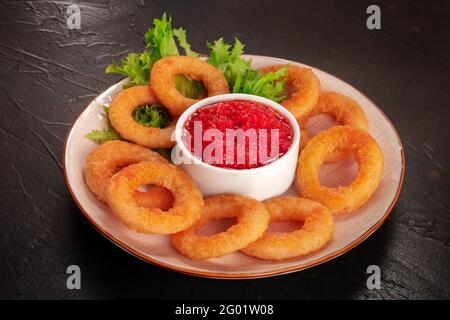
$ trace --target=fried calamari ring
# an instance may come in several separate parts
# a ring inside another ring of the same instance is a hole
[[[198,259],[202,260],[222,256],[245,247],[259,238],[267,228],[269,216],[263,204],[258,201],[248,197],[237,195],[220,195],[210,197],[205,200],[205,205],[203,213],[200,219],[194,226],[171,237],[172,243],[179,252],[192,259]],[[228,217],[237,217],[237,223],[232,226],[227,230],[223,232],[209,236],[200,236],[196,234],[204,225],[212,219],[219,219]]]
[[[372,195],[379,185],[383,168],[383,154],[377,142],[370,134],[363,130],[357,128],[346,126],[336,126],[319,133],[313,137],[301,153],[299,158],[296,175],[296,186],[300,194],[304,197],[318,202],[328,207],[332,213],[348,213],[362,206]],[[327,156],[337,149],[349,149],[354,155],[359,167],[358,173],[355,179],[347,186],[340,186],[332,188],[322,186],[319,179],[320,168]]]
[[[293,87],[294,91],[288,98],[280,103],[293,114],[296,119],[299,119],[309,113],[317,103],[320,91],[320,83],[318,79],[311,69],[292,65],[288,65],[287,78],[287,86]],[[262,73],[275,72],[286,65],[273,65],[261,69]]]
[[[171,138],[175,126],[176,122],[174,119],[167,127],[163,128],[145,127],[134,120],[132,114],[135,109],[141,106],[159,103],[150,86],[136,86],[124,90],[117,94],[112,101],[108,110],[108,115],[112,125],[123,138],[143,146],[151,148],[168,148],[173,147],[175,143]]]
[[[311,200],[295,197],[281,197],[265,201],[264,204],[270,216],[270,221],[298,221],[303,222],[303,226],[299,229],[292,232],[284,233],[273,233],[267,232],[255,242],[240,250],[247,255],[267,260],[282,260],[308,254],[321,248],[331,239],[334,228],[334,222],[331,214],[325,206]]]
[[[302,135],[301,148],[303,148],[308,142],[310,138],[305,127],[308,120],[312,117],[321,114],[327,114],[334,118],[339,125],[347,125],[367,131],[368,129],[368,120],[363,110],[356,101],[342,94],[335,92],[321,92],[318,103],[309,114],[298,121],[301,129],[302,129]],[[348,152],[344,150],[335,150],[324,162],[335,162],[343,159],[348,156]]]
[[[123,167],[143,161],[151,161],[167,163],[167,160],[155,152],[143,147],[123,141],[108,141],[97,147],[90,153],[86,159],[84,171],[86,184],[94,195],[103,202],[107,202],[107,189],[111,181],[112,176]],[[168,190],[158,187],[154,187],[147,192],[142,192],[136,191],[135,196],[141,206],[153,208],[154,207],[164,210],[171,207],[173,200],[173,196]]]
[[[192,226],[199,218],[203,209],[203,199],[200,191],[195,183],[184,171],[173,165],[164,163],[150,162],[141,162],[129,166],[123,169],[113,176],[107,192],[108,203],[113,213],[126,225],[131,229],[143,233],[170,234],[178,232]],[[174,195],[174,201],[173,205],[168,211],[163,211],[158,208],[150,209],[140,206],[133,195],[136,190],[140,185],[153,184],[167,189]]]
[[[208,96],[229,93],[229,89],[227,81],[222,73],[213,66],[197,58],[186,56],[170,56],[158,60],[152,67],[150,78],[150,83],[156,95],[161,102],[169,111],[174,116],[181,115],[186,109],[199,100],[192,99],[185,97],[179,92],[175,86],[175,75],[181,74],[191,79],[201,81],[208,91]]]

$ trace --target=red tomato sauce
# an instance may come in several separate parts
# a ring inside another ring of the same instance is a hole
[[[194,112],[184,124],[183,141],[193,154],[204,162],[214,166],[232,169],[247,169],[260,167],[275,161],[287,152],[293,143],[293,130],[288,120],[274,109],[256,102],[241,100],[234,100],[217,103],[203,107]]]

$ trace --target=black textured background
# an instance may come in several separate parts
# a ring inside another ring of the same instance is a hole
[[[70,1],[1,1],[0,5],[0,145],[1,178],[0,183],[0,298],[252,298],[256,299],[275,298],[450,298],[450,210],[449,191],[450,73],[450,1],[229,1],[73,1],[81,6],[81,30],[66,29],[65,13]],[[72,200],[66,188],[61,168],[61,157],[65,135],[78,115],[96,95],[117,81],[118,77],[103,74],[106,65],[130,52],[143,49],[143,35],[153,17],[159,17],[164,11],[173,14],[176,26],[185,26],[194,50],[205,51],[205,42],[223,36],[230,41],[235,34],[247,45],[246,52],[296,60],[318,67],[349,82],[375,101],[391,119],[401,136],[406,151],[406,176],[403,190],[397,205],[384,225],[363,244],[341,257],[323,265],[298,273],[265,279],[244,281],[226,281],[202,279],[165,270],[140,261],[114,246],[90,226]],[[382,12],[382,30],[370,31],[365,27],[366,7],[373,3],[380,5]],[[66,267],[72,264],[80,265],[82,272],[82,290],[66,290]],[[380,265],[382,272],[382,289],[370,291],[366,287],[366,267],[372,264]]]

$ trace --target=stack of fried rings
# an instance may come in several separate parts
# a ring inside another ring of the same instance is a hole
[[[86,183],[99,200],[106,201],[115,215],[132,230],[145,233],[172,234],[172,243],[181,253],[192,259],[206,259],[221,256],[239,250],[257,258],[278,260],[316,250],[325,244],[331,236],[333,228],[333,221],[327,208],[310,200],[298,198],[279,198],[263,203],[248,197],[236,195],[225,195],[209,197],[203,202],[201,194],[193,181],[181,170],[170,164],[158,154],[146,148],[123,141],[109,141],[99,146],[90,153],[86,160],[85,175]],[[265,245],[278,237],[265,234],[270,220],[297,220],[305,222],[303,228],[291,234],[287,233],[273,242],[275,247]],[[220,219],[227,217],[237,217],[238,222],[227,230],[211,236],[198,236],[197,231],[212,219]],[[137,187],[148,184],[156,185],[149,192],[138,192]],[[296,250],[287,249],[301,243],[306,242]],[[311,242],[307,239],[318,239]],[[285,247],[282,251],[277,247]]]
[[[108,203],[113,213],[126,225],[131,229],[144,233],[171,234],[182,231],[191,226],[200,218],[203,208],[203,201],[202,194],[193,180],[183,171],[174,165],[162,163],[146,161],[131,165],[121,170],[114,175],[109,186],[107,194]],[[173,206],[166,211],[156,208],[150,209],[140,206],[133,197],[134,192],[140,185],[152,184],[169,190],[174,196]]]
[[[267,259],[276,260],[292,257],[316,250],[323,246],[330,239],[333,229],[333,221],[327,208],[310,200],[298,198],[278,198],[263,203],[248,197],[236,195],[223,195],[206,198],[203,205],[201,193],[192,180],[180,169],[170,164],[158,154],[146,148],[123,141],[109,141],[99,146],[90,153],[86,160],[85,177],[87,185],[99,200],[106,201],[115,215],[129,228],[142,233],[173,234],[171,243],[184,255],[192,259],[207,259],[221,256],[239,250],[251,256]],[[226,231],[210,236],[198,236],[196,232],[212,219],[220,219],[227,217],[236,217],[238,222]],[[270,220],[296,220],[305,222],[301,229],[291,233],[286,233],[279,237],[265,234]],[[149,192],[137,191],[138,187],[147,184],[156,185]],[[302,242],[306,242],[294,250],[289,250]],[[273,243],[273,247],[266,244]]]
[[[168,161],[157,153],[144,147],[123,141],[108,141],[94,149],[87,157],[84,170],[86,183],[94,195],[103,202],[107,202],[107,190],[110,184],[112,176],[122,168],[142,161],[152,161],[162,163],[168,163]],[[151,208],[159,208],[165,211],[172,206],[173,200],[172,194],[164,188],[155,187],[146,192],[135,191],[134,195],[135,199],[141,206]]]
[[[238,250],[250,256],[270,260],[281,260],[307,254],[321,248],[331,239],[334,227],[332,214],[348,213],[362,206],[374,193],[380,181],[383,164],[383,156],[377,143],[367,132],[368,123],[364,113],[357,103],[346,96],[333,92],[320,92],[320,83],[312,71],[307,68],[288,66],[287,84],[295,90],[282,104],[294,114],[303,130],[304,138],[296,176],[296,186],[302,197],[283,197],[261,202],[244,196],[231,194],[215,196],[204,199],[195,182],[180,169],[170,164],[158,154],[146,148],[171,147],[173,143],[170,138],[177,116],[197,100],[185,98],[175,89],[175,75],[181,74],[204,83],[209,96],[228,92],[228,85],[222,73],[205,62],[192,57],[167,57],[154,64],[150,77],[152,86],[138,86],[124,90],[113,99],[109,111],[111,123],[124,139],[131,141],[138,145],[122,141],[111,141],[99,146],[86,158],[85,179],[88,186],[98,199],[107,203],[115,215],[129,228],[143,233],[170,234],[172,243],[179,252],[192,259],[206,259],[218,257]],[[357,177],[349,186],[332,188],[323,187],[318,179],[321,163],[337,161],[352,154],[358,163],[359,171]],[[132,113],[136,107],[160,102],[168,109],[174,120],[167,128],[147,128],[134,121]],[[308,119],[323,112],[335,118],[338,125],[309,138],[305,129]],[[201,236],[197,232],[211,220],[234,216],[237,222],[225,231],[209,236]],[[294,231],[280,234],[267,231],[270,221],[282,221],[291,220],[303,222],[302,228]],[[155,185],[149,191],[143,192],[137,190],[141,185]],[[263,72],[277,71],[282,65],[263,68]]]
[[[170,164],[158,154],[143,147],[122,141],[109,141],[99,146],[90,153],[86,160],[85,177],[88,186],[98,199],[107,202],[112,212],[129,228],[144,233],[172,234],[172,244],[184,255],[192,259],[207,259],[221,256],[239,250],[251,256],[272,260],[278,260],[305,254],[321,248],[330,239],[333,229],[333,221],[327,208],[310,200],[298,198],[279,198],[263,203],[248,197],[237,195],[225,195],[209,197],[203,201],[200,191],[192,180],[180,169]],[[199,236],[196,232],[212,219],[220,219],[227,217],[236,217],[238,222],[226,231],[210,236]],[[304,221],[303,227],[299,230],[279,236],[265,233],[271,220],[295,220]],[[138,187],[147,184],[156,185],[148,192],[137,191]],[[298,247],[301,242],[306,242]]]

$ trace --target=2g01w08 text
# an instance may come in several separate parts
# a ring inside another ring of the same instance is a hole
[[[272,315],[274,311],[273,305],[260,305],[252,304],[248,305],[244,304],[242,305],[236,304],[238,305],[229,304],[231,305],[219,305],[219,309],[216,312],[220,315],[241,315],[239,314],[246,315]]]

